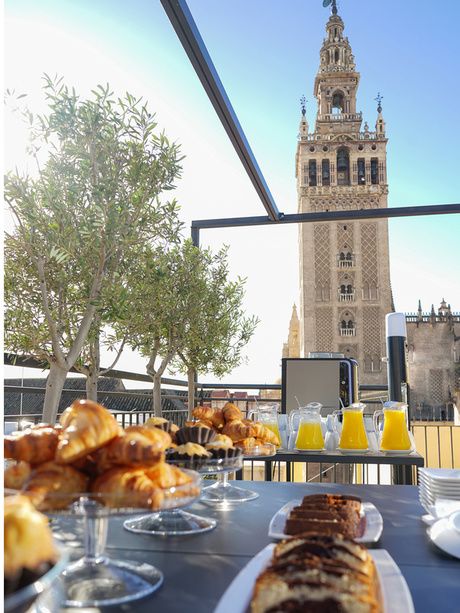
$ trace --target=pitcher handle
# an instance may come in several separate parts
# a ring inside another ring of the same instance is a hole
[[[301,409],[297,408],[292,410],[291,411],[289,415],[289,419],[288,423],[289,427],[289,432],[294,432],[294,416],[296,415],[300,415],[300,410]]]
[[[378,438],[379,434],[379,418],[384,416],[383,410],[379,410],[374,412],[373,417],[373,423],[375,432]]]
[[[259,410],[257,409],[250,409],[247,414],[247,419],[250,420],[251,420],[253,415]]]
[[[339,434],[338,424],[337,426],[337,424],[339,415],[343,414],[341,410],[335,410],[331,413],[332,419],[332,424],[333,432],[337,434]]]

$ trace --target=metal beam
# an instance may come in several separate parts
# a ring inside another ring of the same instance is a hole
[[[264,225],[279,225],[293,223],[301,223],[346,220],[353,220],[387,218],[431,215],[450,214],[460,214],[460,204],[443,204],[439,205],[411,206],[407,207],[395,207],[376,209],[344,210],[297,214],[287,214],[274,221],[266,216],[196,220],[192,221],[192,229],[202,229]]]
[[[259,196],[270,219],[277,220],[280,214],[235,113],[195,23],[185,0],[161,0],[162,5],[203,86],[247,173]]]

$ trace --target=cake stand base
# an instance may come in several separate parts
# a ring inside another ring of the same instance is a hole
[[[227,480],[222,481],[218,481],[214,484],[203,489],[202,490],[200,501],[217,506],[221,506],[223,507],[256,499],[260,496],[258,493],[234,486],[229,484]]]
[[[180,510],[174,510],[172,511],[165,511],[131,519],[124,522],[124,528],[130,532],[162,536],[183,536],[196,534],[211,531],[216,527],[217,521],[209,518],[203,517]]]
[[[104,557],[91,560],[84,558],[69,566],[62,574],[59,580],[62,584],[64,605],[71,607],[92,607],[118,605],[147,596],[159,588],[163,582],[163,574],[155,567],[145,563],[129,562],[114,560]]]

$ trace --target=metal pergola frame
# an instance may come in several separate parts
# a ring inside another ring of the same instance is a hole
[[[372,219],[460,213],[460,204],[448,204],[334,211],[297,214],[285,214],[279,211],[236,115],[194,20],[185,0],[161,0],[164,9],[189,59],[248,175],[267,213],[266,217],[262,216],[192,220],[191,233],[193,243],[198,247],[200,242],[200,230],[205,229],[265,225],[282,225],[288,223],[306,223],[327,221]]]

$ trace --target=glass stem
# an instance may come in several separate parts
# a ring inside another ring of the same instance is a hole
[[[108,523],[108,517],[95,502],[87,499],[80,502],[84,510],[84,547],[85,551],[84,558],[85,563],[92,564],[99,564],[105,561],[104,553],[107,539]]]
[[[221,487],[229,487],[228,480],[228,472],[224,472],[221,476],[222,481],[221,485],[223,486]]]

